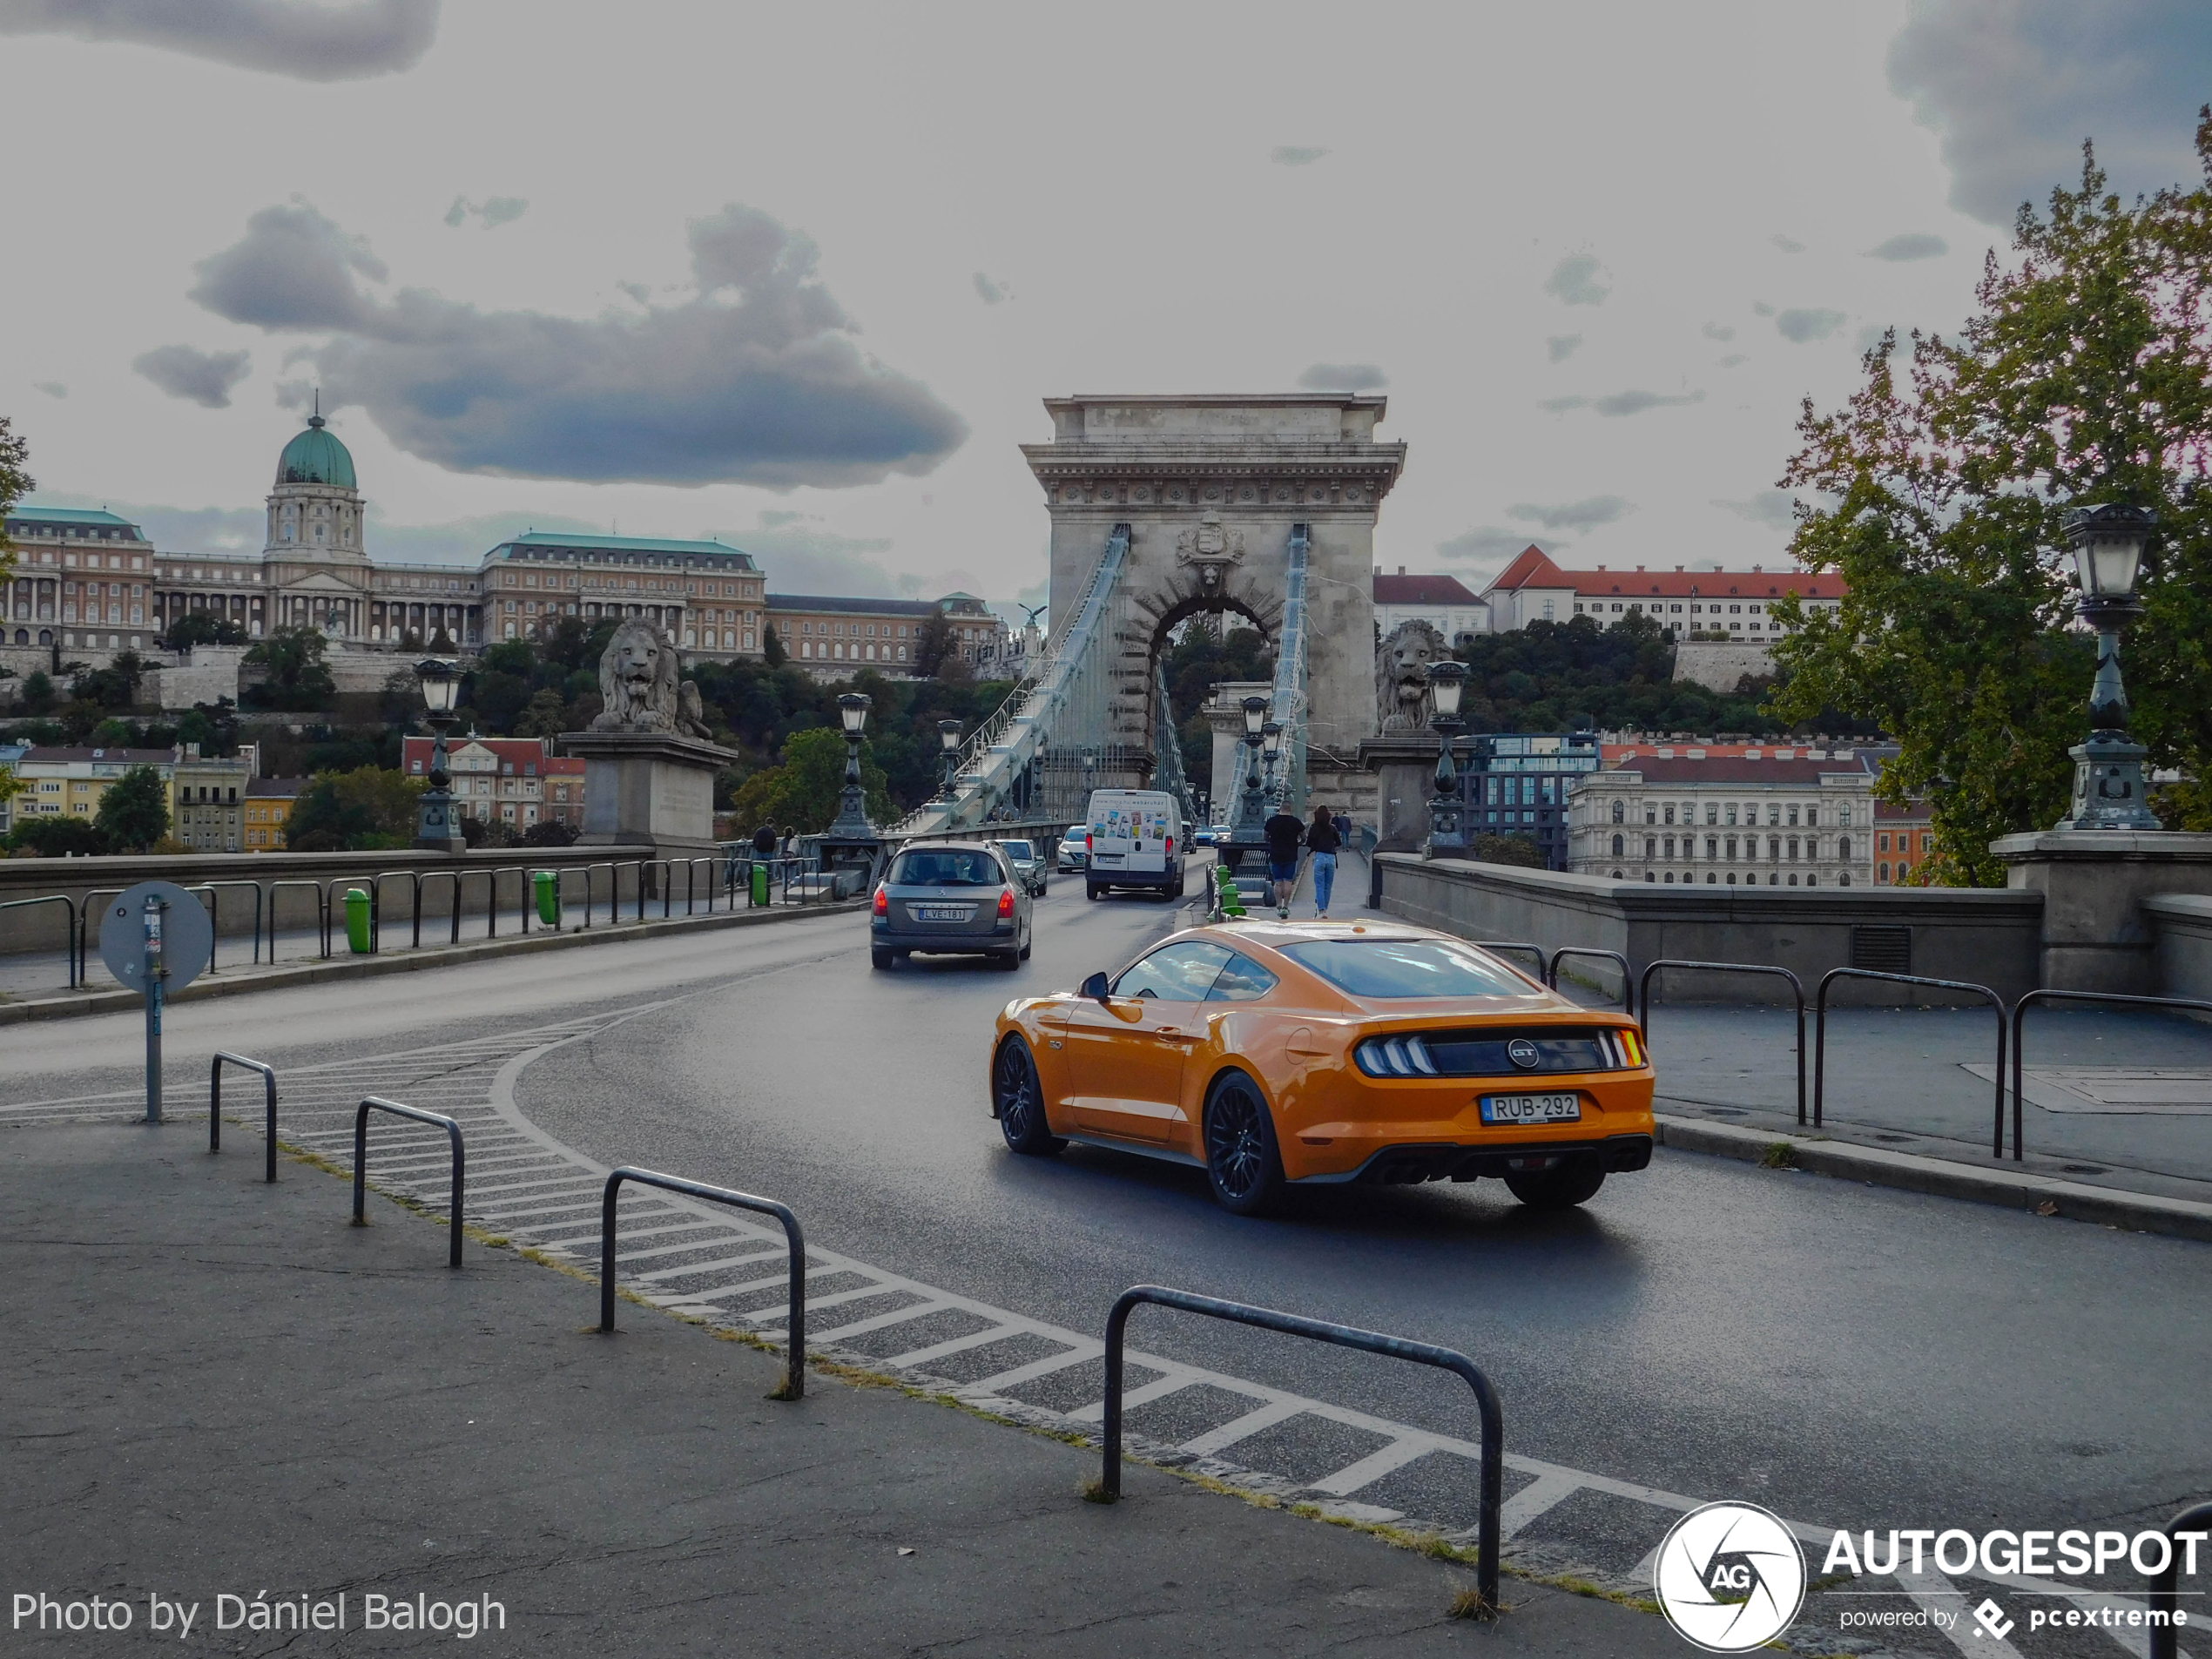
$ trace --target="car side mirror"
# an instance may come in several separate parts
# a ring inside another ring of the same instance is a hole
[[[1107,975],[1103,972],[1096,972],[1083,981],[1079,990],[1080,995],[1105,1003],[1109,1000],[1110,995]]]

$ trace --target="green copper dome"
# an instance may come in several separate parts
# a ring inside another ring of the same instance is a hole
[[[280,455],[276,480],[277,484],[320,483],[349,489],[357,488],[353,459],[343,442],[326,429],[326,421],[318,413],[311,417],[307,429],[293,437]]]

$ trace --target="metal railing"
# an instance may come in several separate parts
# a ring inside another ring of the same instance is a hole
[[[276,941],[279,930],[277,914],[277,893],[287,887],[307,888],[315,895],[317,908],[315,924],[320,935],[320,954],[326,957],[329,954],[330,932],[327,897],[323,882],[311,878],[277,879],[267,884],[269,899],[269,961],[273,966],[276,961]]]
[[[1807,1075],[1805,1045],[1805,1000],[1801,981],[1793,972],[1777,966],[1663,959],[1647,964],[1638,980],[1635,1006],[1642,1010],[1640,1019],[1649,1048],[1649,1021],[1652,1005],[1651,985],[1661,970],[1696,971],[1746,974],[1780,977],[1787,981],[1792,990],[1796,1016],[1796,1060],[1797,1123],[1802,1126],[1807,1123]],[[1812,1123],[1819,1123],[1819,1103],[1816,1075]],[[1821,989],[1824,998],[1827,981],[1823,980]]]
[[[1166,1287],[1146,1285],[1126,1290],[1115,1302],[1105,1327],[1105,1380],[1101,1491],[1108,1501],[1119,1497],[1122,1455],[1125,1332],[1129,1317],[1137,1305],[1149,1304],[1431,1366],[1460,1375],[1474,1393],[1480,1417],[1480,1463],[1478,1528],[1478,1594],[1486,1609],[1494,1612],[1498,1608],[1502,1487],[1502,1413],[1495,1392],[1484,1373],[1463,1353],[1437,1345]]]
[[[277,1180],[277,1131],[278,1091],[275,1070],[270,1064],[228,1052],[219,1051],[212,1057],[209,1124],[211,1155],[220,1152],[222,1068],[226,1063],[260,1073],[265,1083],[266,1124],[265,1181],[272,1184]]]
[[[63,905],[66,912],[66,929],[64,948],[68,988],[73,989],[78,987],[84,977],[82,954],[84,943],[81,929],[77,902],[67,894],[55,894],[0,903],[0,911],[56,903]]]
[[[2006,1096],[2006,1012],[2003,1001],[1992,988],[1974,983],[1848,968],[1831,969],[1819,982],[1816,1001],[1816,1037],[1812,1123],[1816,1128],[1822,1125],[1824,1087],[1824,1030],[1829,988],[1835,981],[1848,978],[1885,982],[1920,985],[1987,998],[1997,1017],[1997,1029],[1993,1157],[2002,1158]]]
[[[254,922],[253,936],[253,962],[260,964],[263,911],[262,885],[256,881],[233,880],[203,883],[189,890],[210,894],[211,925],[213,939],[211,942],[209,971],[215,971],[214,954],[220,935],[219,891],[244,887],[254,894]]]
[[[1559,971],[1561,961],[1569,957],[1604,960],[1616,966],[1622,976],[1623,1012],[1635,1018],[1636,1006],[1633,970],[1627,957],[1620,953],[1600,948],[1569,947],[1559,948],[1551,953],[1544,974],[1546,983],[1556,991],[1560,981]]]
[[[448,1265],[458,1269],[462,1264],[465,1162],[465,1148],[461,1126],[450,1117],[372,1096],[362,1099],[356,1112],[353,1190],[353,1225],[367,1226],[365,1201],[367,1186],[367,1136],[368,1117],[372,1109],[446,1129],[450,1139],[452,1152],[449,1224],[450,1229]]]
[[[2023,1158],[2024,1016],[2031,1003],[2048,1004],[2063,1001],[2185,1010],[2212,1014],[2212,1001],[2195,1000],[2038,988],[2023,995],[2013,1005],[2011,1015],[2013,1158],[2017,1162]],[[2003,1068],[2003,1052],[2000,1045],[2000,1084]]]
[[[602,1211],[599,1332],[614,1332],[617,1286],[616,1217],[619,1188],[626,1181],[772,1217],[781,1224],[786,1234],[788,1266],[788,1299],[786,1331],[786,1366],[784,1383],[772,1398],[797,1401],[804,1393],[806,1258],[803,1231],[792,1211],[779,1202],[651,1170],[625,1166],[611,1170],[604,1187]]]
[[[2165,1567],[2148,1580],[2148,1602],[2153,1619],[2148,1633],[2148,1659],[2180,1659],[2175,1629],[2180,1616],[2179,1581],[2180,1553],[2175,1546],[2186,1535],[2193,1543],[2205,1541],[2212,1533],[2212,1501],[2186,1508],[2159,1529],[2168,1541]],[[2193,1547],[2189,1553],[2193,1565],[2196,1555]]]

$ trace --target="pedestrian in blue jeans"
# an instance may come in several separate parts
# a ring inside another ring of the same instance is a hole
[[[1327,919],[1342,841],[1329,808],[1317,806],[1311,826],[1306,830],[1305,843],[1310,853],[1317,916],[1321,919]]]

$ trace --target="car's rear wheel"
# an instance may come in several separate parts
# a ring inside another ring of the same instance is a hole
[[[1086,896],[1088,900],[1095,901],[1101,898],[1103,889],[1099,884],[1086,880]]]
[[[1052,1135],[1044,1108],[1042,1086],[1032,1055],[1025,1040],[1017,1035],[1008,1038],[999,1049],[993,1069],[994,1104],[1006,1143],[1015,1153],[1031,1156],[1049,1156],[1063,1150],[1066,1142]]]
[[[1217,1081],[1210,1089],[1204,1116],[1207,1173],[1216,1200],[1234,1214],[1247,1216],[1264,1214],[1280,1201],[1285,1184],[1270,1111],[1256,1083],[1244,1073],[1232,1070]]]
[[[1503,1177],[1511,1193],[1523,1204],[1539,1210],[1557,1210],[1577,1206],[1596,1194],[1605,1180],[1605,1171],[1593,1160],[1571,1158],[1542,1171],[1507,1171]]]
[[[895,955],[892,950],[878,948],[871,948],[871,966],[877,970],[889,970],[894,966]]]

